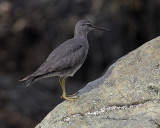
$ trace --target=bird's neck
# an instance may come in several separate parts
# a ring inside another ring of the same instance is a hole
[[[87,39],[87,33],[85,33],[82,31],[77,31],[75,30],[74,34],[74,38],[78,38]]]

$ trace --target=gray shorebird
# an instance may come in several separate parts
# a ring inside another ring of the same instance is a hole
[[[87,38],[87,35],[89,31],[96,29],[107,31],[110,31],[107,29],[95,26],[90,22],[87,20],[81,20],[76,24],[74,34],[74,38],[70,39],[66,41],[62,44],[58,46],[55,50],[53,50],[44,63],[32,74],[28,76],[21,80],[19,81],[26,81],[27,86],[41,79],[55,76],[59,76],[59,82],[61,86],[63,92],[62,94],[62,98],[63,98],[70,101],[74,101],[78,96],[74,95],[67,95],[66,91],[65,90],[65,81],[67,77],[72,77],[79,68],[81,67],[85,60],[88,52],[89,46]]]

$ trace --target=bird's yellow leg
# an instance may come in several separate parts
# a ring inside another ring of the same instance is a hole
[[[59,81],[60,84],[63,92],[62,94],[62,98],[63,98],[69,101],[74,101],[74,98],[70,97],[69,98],[66,94],[65,87],[65,78],[60,78]]]

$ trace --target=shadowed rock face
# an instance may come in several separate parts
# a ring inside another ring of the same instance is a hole
[[[36,126],[36,128],[48,128],[52,127],[61,128],[75,128],[79,127],[86,128],[96,127],[97,128],[102,127],[125,128],[123,127],[130,128],[141,127],[148,128],[155,127],[155,128],[160,126],[160,37],[152,40],[118,60],[115,64],[113,64],[106,74],[97,80],[93,81],[88,84],[84,88],[79,91],[79,98],[75,102],[71,102],[65,101],[59,105],[47,115],[41,123]]]

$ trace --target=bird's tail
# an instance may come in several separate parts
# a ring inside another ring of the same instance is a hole
[[[24,80],[26,83],[26,87],[27,87],[33,83],[35,78],[36,77],[30,76],[28,76],[26,77],[21,80],[18,80],[23,82]]]

